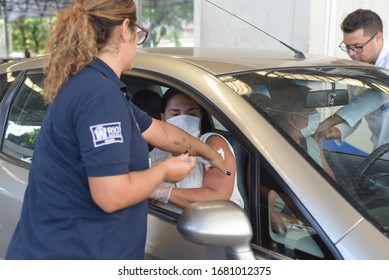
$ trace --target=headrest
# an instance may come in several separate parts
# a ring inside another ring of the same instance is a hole
[[[132,96],[131,101],[138,107],[147,113],[152,117],[156,119],[161,119],[160,112],[160,110],[161,96],[157,93],[153,91],[149,90],[142,90],[137,92]]]

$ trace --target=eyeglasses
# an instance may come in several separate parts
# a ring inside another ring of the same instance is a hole
[[[351,46],[346,44],[342,41],[340,45],[339,44],[339,48],[343,51],[348,53],[351,49],[354,53],[358,54],[363,52],[363,47],[367,45],[378,33],[377,31],[366,43],[365,43],[361,45],[357,46]]]
[[[131,24],[137,27],[137,31],[136,31],[138,39],[138,41],[137,45],[142,45],[146,40],[148,36],[149,30],[138,25],[139,24],[133,23],[131,21]]]

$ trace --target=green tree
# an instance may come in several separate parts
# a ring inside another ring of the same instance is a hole
[[[37,18],[30,18],[26,19],[22,18],[17,21],[11,22],[8,23],[9,27],[8,27],[12,35],[12,51],[21,52],[32,52],[38,54],[44,53],[47,39],[49,34],[49,27],[53,18],[41,17]]]
[[[150,30],[149,38],[144,46],[157,46],[162,38],[167,39],[175,44],[175,46],[180,46],[180,41],[185,35],[185,27],[193,23],[193,0],[183,0],[171,4],[163,3],[163,0],[145,0],[141,2],[143,6],[142,13],[142,20]],[[17,21],[9,22],[8,24],[9,32],[12,36],[11,49],[10,51],[40,54],[44,53],[46,43],[49,33],[49,28],[53,19],[50,17],[39,17],[35,18],[21,18]],[[191,33],[189,36],[193,36]]]
[[[157,0],[150,0],[146,1],[142,1],[142,23],[148,23],[148,27],[150,31],[150,37],[147,41],[146,46],[150,46],[157,47],[161,39],[161,38],[168,39],[174,43],[178,48],[180,45],[180,40],[184,34],[184,26],[193,23],[193,1],[182,0],[181,3],[168,4],[162,3],[165,1]]]

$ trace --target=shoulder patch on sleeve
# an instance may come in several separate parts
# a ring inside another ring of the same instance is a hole
[[[90,127],[90,129],[95,147],[117,143],[123,143],[123,138],[121,128],[121,123],[119,122],[116,122],[112,123],[108,123],[95,125]]]

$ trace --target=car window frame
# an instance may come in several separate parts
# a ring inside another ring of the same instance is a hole
[[[17,76],[15,80],[9,88],[7,93],[4,97],[4,103],[2,104],[2,108],[0,118],[2,120],[0,146],[0,157],[5,158],[9,162],[15,165],[29,169],[31,165],[31,163],[18,159],[3,152],[3,144],[10,112],[14,101],[18,94],[26,78],[32,75],[44,75],[43,70],[41,69],[34,69],[28,70],[20,71]]]
[[[4,86],[0,86],[0,102],[6,97],[7,93],[12,86],[15,82],[17,79],[18,74],[19,76],[20,71],[8,71],[10,72],[6,72],[0,73],[0,85],[4,77],[4,82],[7,84]],[[15,78],[13,80],[8,82],[9,76],[10,75]]]
[[[324,254],[324,259],[342,259],[341,255],[337,248],[331,241],[314,218],[305,207],[276,170],[272,167],[268,161],[260,155],[258,158],[260,160],[259,164],[261,169],[262,174],[264,169],[274,182],[276,186],[268,188],[277,192],[282,192],[298,210],[300,213],[310,224],[315,230],[317,235],[320,240],[318,245]],[[269,201],[267,195],[269,193],[261,191],[263,190],[262,182],[260,181],[258,195],[263,203],[261,205],[262,209],[258,209],[261,220],[268,219],[268,212],[262,210],[265,208],[268,209]],[[261,233],[260,246],[267,248],[274,247],[270,244],[277,241],[272,240],[266,245],[264,241],[264,237],[270,238],[269,233],[270,230],[268,221],[267,223],[261,225],[258,229]],[[295,252],[291,252],[286,256],[291,257]],[[307,259],[316,259],[313,255],[312,258]],[[282,249],[277,253],[281,253]],[[282,247],[282,244],[278,244]]]
[[[386,217],[382,210],[380,214],[374,215],[374,208],[368,209],[363,200],[369,199],[368,195],[364,197],[358,193],[358,189],[355,189],[355,183],[352,179],[355,172],[344,172],[344,170],[350,171],[353,166],[358,167],[361,163],[365,163],[360,154],[354,151],[350,153],[345,152],[342,156],[347,156],[351,159],[343,162],[339,160],[342,151],[338,153],[336,149],[330,148],[329,145],[322,148],[328,163],[334,166],[342,166],[339,169],[335,168],[331,169],[334,173],[336,180],[326,173],[324,168],[320,166],[300,146],[296,145],[293,140],[272,118],[262,107],[260,108],[255,108],[266,120],[274,126],[277,130],[306,160],[312,166],[330,183],[334,190],[340,194],[354,209],[379,231],[387,237],[387,224],[379,222],[379,217]],[[282,74],[279,78],[284,76],[293,75],[297,76],[305,74],[314,76],[318,73],[326,77],[336,77],[334,84],[341,84],[333,87],[341,90],[347,89],[348,93],[352,93],[353,86],[356,93],[361,93],[365,91],[370,91],[388,94],[388,80],[386,74],[382,70],[372,66],[371,72],[368,76],[361,67],[345,66],[341,67],[323,66],[317,67],[313,65],[308,67],[298,67],[266,69],[262,70],[262,75],[265,73],[270,74],[279,72]],[[256,71],[251,70],[242,72],[230,74],[224,74],[220,76],[221,80],[225,77],[233,77],[239,79],[237,76],[251,74]],[[347,104],[338,104],[332,108],[329,106],[323,106],[329,108],[317,108],[322,114],[326,109],[328,114],[328,112],[334,111]],[[353,133],[354,138],[362,138],[354,136],[370,135],[368,134],[359,134]],[[361,122],[367,128],[368,125],[364,117]],[[371,150],[365,150],[371,154],[374,152],[372,142],[371,145]],[[370,142],[370,138],[366,136],[366,140],[362,143]],[[328,84],[330,82],[324,79],[320,81]],[[377,205],[379,206],[379,197],[376,197]],[[348,143],[352,136],[351,136],[344,142]],[[296,81],[301,79],[296,77]],[[362,131],[361,126],[358,131]],[[349,143],[353,146],[353,141]],[[365,191],[370,191],[366,187]],[[255,87],[259,85],[254,83]],[[314,78],[312,82],[316,82]],[[341,170],[336,174],[337,170]],[[373,188],[372,192],[376,191]],[[374,204],[369,202],[368,204]]]

